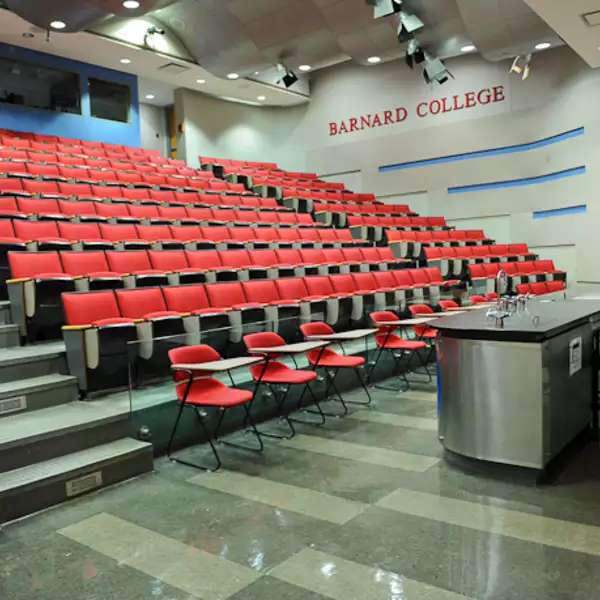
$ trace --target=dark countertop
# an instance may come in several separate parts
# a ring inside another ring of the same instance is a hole
[[[530,300],[526,313],[520,313],[504,319],[504,329],[496,328],[494,319],[486,317],[487,309],[449,317],[433,321],[427,325],[438,329],[444,337],[487,340],[539,343],[556,336],[588,321],[593,317],[600,320],[600,300],[560,300],[553,301]],[[535,316],[540,317],[537,325],[532,321]]]

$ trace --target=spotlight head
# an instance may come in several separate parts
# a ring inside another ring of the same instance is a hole
[[[508,73],[516,73],[517,75],[521,75],[521,79],[525,80],[529,77],[531,70],[531,66],[532,54],[529,54],[524,57],[520,56],[515,57],[515,58]]]
[[[287,88],[288,88],[294,85],[298,80],[298,78],[294,72],[290,71],[288,71],[282,78],[281,80],[285,86]]]
[[[411,39],[412,35],[424,27],[424,23],[418,16],[401,11],[400,12],[398,18],[397,36],[399,41],[403,43]]]
[[[397,13],[401,11],[402,4],[402,0],[367,0],[368,4],[374,7],[374,18],[380,18],[389,16]]]
[[[426,57],[424,70],[423,73],[425,80],[428,84],[434,82],[439,84],[443,84],[453,77],[444,64],[439,58]]]
[[[412,38],[409,42],[406,53],[406,62],[409,68],[413,69],[415,64],[420,64],[424,62],[425,58],[425,53],[416,39]]]
[[[156,34],[161,35],[165,35],[165,30],[157,27],[156,26],[152,26],[148,28],[147,33],[148,35],[152,35]]]

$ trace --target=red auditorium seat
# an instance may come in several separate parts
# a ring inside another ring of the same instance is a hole
[[[324,396],[328,397],[329,389],[333,389],[344,410],[344,415],[348,414],[347,402],[362,405],[370,405],[372,401],[370,393],[358,369],[366,364],[366,359],[361,356],[342,355],[329,348],[311,350],[307,354],[307,358],[310,365],[315,369],[322,368],[327,382],[327,387]],[[339,370],[349,369],[354,372],[367,397],[367,402],[355,402],[345,401],[335,383]],[[300,329],[304,337],[308,341],[321,338],[335,333],[333,329],[325,322],[314,322],[301,325]]]
[[[45,250],[60,250],[71,249],[72,242],[66,239],[61,238],[57,223],[54,221],[34,221],[14,220],[13,224],[16,236],[20,239],[27,242],[30,249]]]
[[[65,272],[73,277],[82,278],[84,284],[81,289],[95,290],[110,289],[116,289],[124,286],[124,281],[123,274],[111,271],[105,253],[101,251],[75,251],[71,252],[61,252],[60,257],[61,263]]]
[[[404,338],[398,333],[399,327],[397,323],[400,319],[397,314],[391,311],[379,311],[369,314],[372,321],[378,330],[375,336],[376,345],[378,349],[375,360],[366,381],[370,381],[384,352],[389,353],[395,362],[398,375],[404,383],[404,391],[410,389],[410,383],[404,371],[410,371],[411,362],[415,356],[423,368],[427,371],[427,364],[422,355],[423,351],[427,350],[427,344],[422,341],[409,340]],[[403,391],[393,386],[376,386],[382,389],[393,391]]]
[[[145,287],[168,284],[168,275],[163,271],[153,269],[148,254],[145,250],[130,250],[126,251],[107,251],[106,256],[111,271],[122,274],[126,276],[126,287]]]
[[[60,237],[64,239],[69,240],[72,245],[79,246],[84,250],[89,249],[99,250],[112,249],[112,244],[102,238],[100,229],[96,223],[82,223],[58,222],[58,228]]]
[[[62,298],[66,323],[63,329],[69,371],[78,378],[78,386],[84,394],[113,387],[125,386],[129,384],[129,344],[137,340],[137,330],[134,320],[122,317],[114,291],[97,291],[85,293],[63,293]]]
[[[63,292],[75,290],[75,279],[64,272],[58,252],[9,252],[8,256],[11,278],[7,281],[12,317],[19,326],[20,334],[30,342],[58,337],[64,320],[60,296]]]
[[[192,267],[189,264],[184,250],[164,250],[156,251],[150,250],[148,254],[153,269],[167,273],[169,278],[169,283],[173,285],[189,283],[205,283],[207,280],[207,274],[205,270]]]
[[[169,353],[179,406],[179,410],[168,442],[167,453],[170,460],[205,470],[216,471],[221,467],[221,460],[214,443],[219,442],[241,448],[240,444],[234,444],[219,439],[220,428],[227,411],[232,408],[242,406],[245,412],[245,420],[258,442],[258,446],[249,448],[251,450],[263,451],[263,442],[252,418],[250,408],[253,398],[252,392],[227,386],[210,376],[212,372],[189,367],[193,365],[222,361],[221,355],[208,345],[199,345],[191,347],[173,349]],[[193,408],[208,441],[216,461],[214,466],[208,467],[174,457],[172,450],[176,432],[185,407]],[[220,411],[216,426],[212,435],[208,429],[201,408],[213,408]]]

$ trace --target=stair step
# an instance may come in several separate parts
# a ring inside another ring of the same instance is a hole
[[[8,324],[12,323],[10,308],[10,302],[7,300],[0,300],[0,324]]]
[[[66,373],[65,347],[63,341],[54,341],[4,349],[0,353],[0,383],[25,379],[38,376],[59,373]]]
[[[0,523],[18,518],[57,504],[90,491],[100,489],[153,470],[153,458],[152,445],[129,438],[122,438],[114,441],[10,471],[0,476]]]
[[[38,410],[76,401],[78,397],[77,379],[72,376],[57,374],[43,375],[22,380],[4,383],[0,383],[0,418],[15,414]]]
[[[123,403],[115,403],[103,401],[87,402],[77,401],[32,412],[8,416],[0,420],[0,472],[8,471],[113,441],[128,435],[128,407]]]
[[[0,324],[0,348],[7,348],[15,346],[19,346],[20,342],[20,338],[19,333],[18,326],[14,324]]]

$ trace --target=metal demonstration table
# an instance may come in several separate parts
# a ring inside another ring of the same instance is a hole
[[[507,318],[503,328],[496,328],[493,319],[486,318],[486,311],[474,311],[448,319],[440,319],[428,325],[440,331],[437,345],[438,349],[440,409],[439,432],[444,447],[452,452],[466,457],[542,470],[571,442],[590,425],[591,407],[596,407],[597,397],[597,357],[594,341],[600,326],[600,301],[531,301],[526,311]]]

